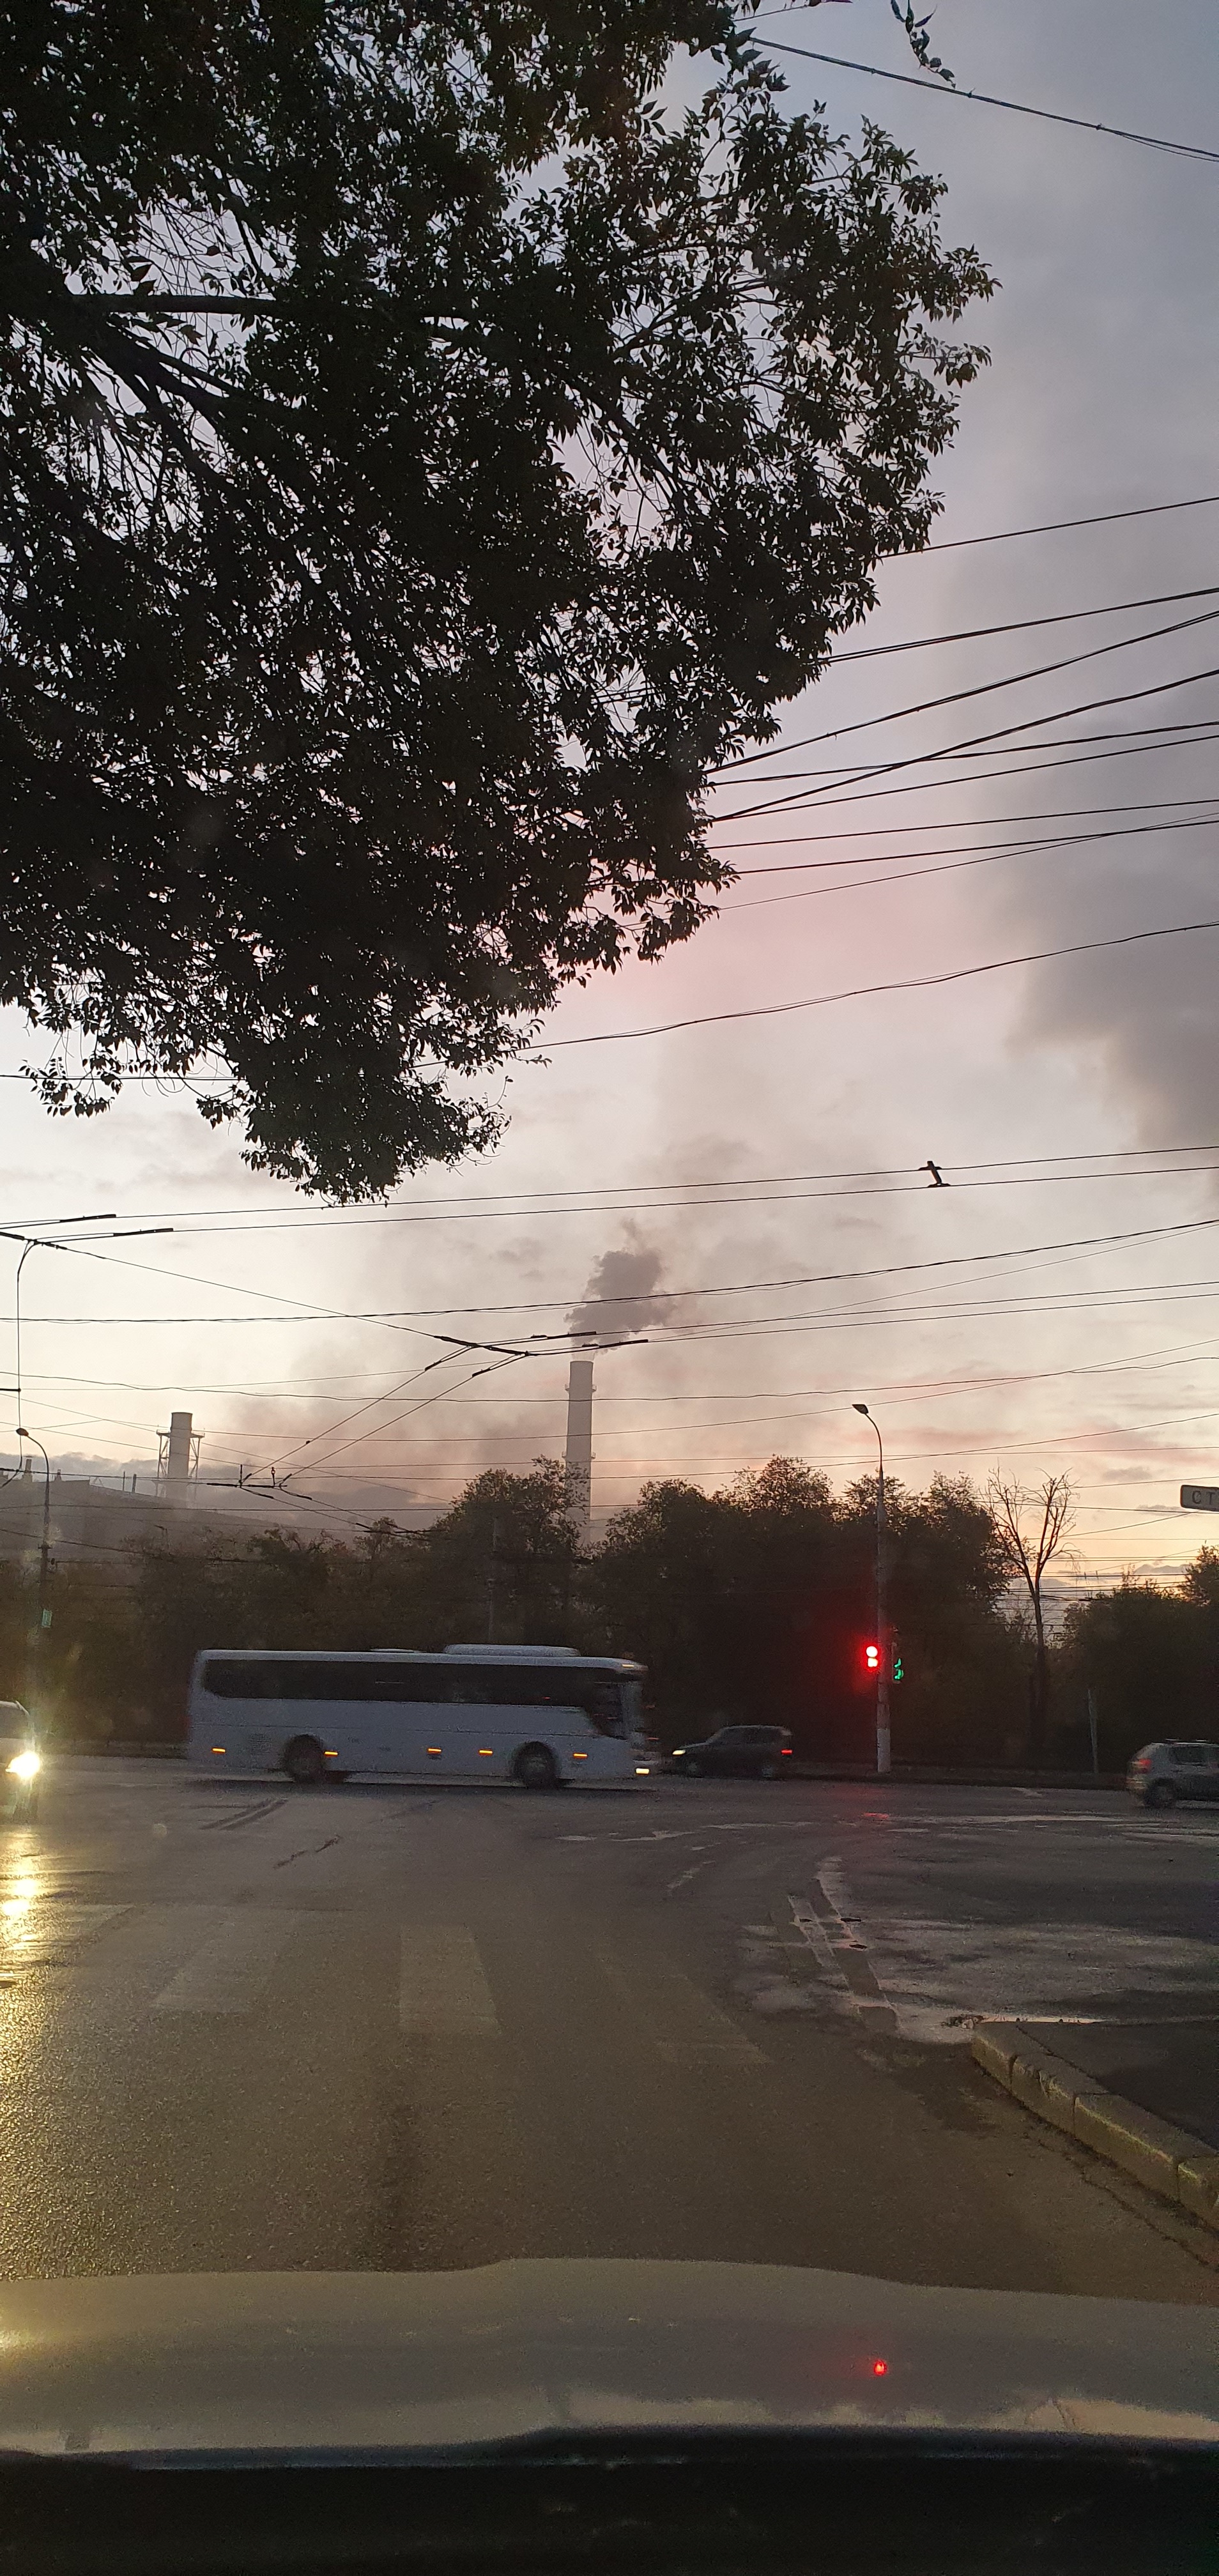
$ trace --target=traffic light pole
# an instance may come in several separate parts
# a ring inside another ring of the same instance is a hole
[[[888,1774],[891,1768],[891,1734],[889,1686],[892,1651],[887,1612],[887,1523],[883,1445],[879,1428],[865,1403],[856,1402],[853,1408],[869,1420],[878,1440],[879,1460],[876,1524],[876,1632],[878,1651],[875,1728],[876,1742],[876,1770],[878,1775]]]
[[[46,1652],[47,1602],[50,1547],[50,1481],[49,1458],[42,1443],[23,1426],[18,1425],[18,1440],[28,1441],[40,1451],[44,1460],[44,1481],[42,1531],[39,1565],[38,1614],[34,1651],[30,1658],[30,1673],[35,1685],[30,1697],[37,1697],[40,1706],[32,1712],[39,1727],[45,1722],[44,1664]]]

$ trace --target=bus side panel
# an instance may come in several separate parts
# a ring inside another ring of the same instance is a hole
[[[272,1738],[265,1733],[266,1704],[248,1700],[212,1697],[197,1679],[192,1681],[188,1703],[189,1732],[187,1754],[188,1766],[203,1773],[219,1775],[266,1770],[277,1766],[280,1758],[278,1743],[272,1751]]]
[[[443,1757],[435,1766],[442,1776],[457,1780],[501,1780],[508,1775],[513,1714],[499,1706],[455,1701],[436,1709],[436,1733],[432,1740],[443,1745]]]
[[[425,1748],[438,1740],[433,1731],[434,1710],[425,1703],[388,1702],[368,1704],[357,1713],[364,1722],[361,1732],[368,1745],[367,1758],[351,1767],[382,1776],[400,1775],[414,1778],[431,1768]]]

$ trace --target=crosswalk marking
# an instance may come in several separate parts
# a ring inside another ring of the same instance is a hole
[[[128,1908],[112,1926],[100,1925],[106,1938],[88,1945],[73,1970],[70,1993],[86,2001],[90,2025],[129,2023],[147,2011],[153,1997],[199,1946],[222,1927],[227,1913],[219,1906],[183,1905]]]
[[[605,1976],[643,2024],[656,2053],[672,2064],[747,2065],[761,2063],[765,2054],[682,1970],[667,1964],[649,1963],[645,1978],[637,1986],[611,1953],[601,1953],[600,1962]]]
[[[32,1899],[28,1910],[0,1917],[0,1962],[7,1958],[10,1985],[48,1969],[63,1972],[56,2009],[83,2016],[82,2026],[102,2046],[130,2040],[147,2017],[246,2016],[261,2002],[281,1961],[306,1947],[311,1963],[320,1943],[342,1941],[356,1930],[355,1920],[313,1910],[189,1903],[130,1906],[71,1902],[47,1906]],[[670,2065],[735,2070],[764,2063],[764,2054],[733,2018],[681,1969],[651,1958],[627,1960],[608,1948],[597,1953],[598,1966],[628,2009],[639,2045]],[[466,1924],[410,1923],[400,1927],[398,2017],[407,2039],[483,2039],[504,2033],[476,1937]]]
[[[152,2011],[169,2014],[190,2013],[239,2014],[247,2012],[264,1990],[280,1956],[295,1932],[302,1917],[293,1912],[241,1908],[198,1948],[153,2002]]]
[[[72,1946],[98,1932],[124,1910],[120,1906],[78,1902],[48,1903],[11,1897],[0,1910],[0,1955],[13,1965],[24,1967],[42,1963],[63,1948]]]
[[[465,1926],[405,1926],[402,1933],[399,2014],[402,2030],[412,2036],[447,2037],[478,2037],[493,2034],[501,2027],[475,1939]]]

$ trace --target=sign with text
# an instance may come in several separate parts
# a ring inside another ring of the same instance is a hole
[[[1180,1489],[1180,1503],[1182,1508],[1219,1512],[1219,1487],[1188,1484],[1183,1484]]]

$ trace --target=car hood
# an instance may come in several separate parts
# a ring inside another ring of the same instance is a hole
[[[1213,2311],[1106,2300],[919,2287],[821,2271],[706,2263],[546,2260],[443,2273],[195,2275],[14,2282],[0,2285],[0,2452],[102,2458],[419,2458],[497,2456],[519,2447],[566,2459],[601,2446],[800,2436],[1089,2437],[1131,2443],[1219,2443],[1219,2320]]]

